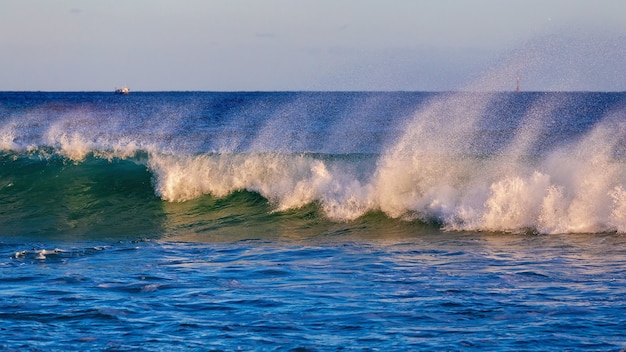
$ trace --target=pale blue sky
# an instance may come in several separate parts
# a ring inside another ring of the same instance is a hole
[[[124,84],[135,90],[431,90],[514,89],[515,76],[521,75],[523,89],[531,90],[577,90],[626,91],[626,0],[464,0],[180,0],[174,1],[152,0],[97,1],[89,0],[0,0],[0,90],[111,90]]]

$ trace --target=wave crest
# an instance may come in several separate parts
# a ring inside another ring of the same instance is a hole
[[[91,159],[121,160],[132,159],[133,163],[149,169],[152,182],[153,192],[163,200],[170,202],[184,202],[207,195],[221,198],[242,190],[258,193],[270,202],[275,211],[286,211],[315,203],[327,218],[349,222],[369,212],[381,211],[392,218],[414,219],[441,224],[446,230],[512,231],[531,231],[545,233],[626,231],[626,125],[624,121],[623,94],[531,93],[510,94],[472,93],[424,94],[414,115],[401,118],[402,126],[369,116],[362,116],[360,133],[380,134],[375,138],[366,137],[363,141],[379,140],[375,147],[355,150],[353,154],[315,149],[311,152],[301,151],[319,144],[334,144],[344,137],[315,139],[292,148],[288,144],[302,136],[323,136],[347,119],[348,113],[329,117],[324,123],[316,124],[308,117],[308,129],[298,129],[302,122],[288,113],[290,124],[282,123],[286,117],[236,115],[233,121],[220,117],[179,116],[164,110],[157,110],[158,118],[139,108],[147,116],[131,117],[114,110],[109,116],[98,110],[64,108],[49,119],[45,113],[47,107],[9,116],[0,127],[0,149],[5,153],[45,159],[55,155],[76,165],[84,163],[101,167],[102,163],[90,163]],[[226,139],[241,147],[221,149],[214,147]],[[297,135],[280,139],[291,130],[298,131]],[[11,177],[18,177],[4,170]]]

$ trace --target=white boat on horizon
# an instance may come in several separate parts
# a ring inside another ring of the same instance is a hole
[[[128,94],[130,93],[130,89],[124,86],[125,87],[120,88],[116,88],[115,90],[115,94]]]

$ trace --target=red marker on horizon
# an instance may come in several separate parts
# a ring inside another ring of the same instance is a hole
[[[521,77],[517,76],[516,81],[516,92],[520,92],[520,78]]]

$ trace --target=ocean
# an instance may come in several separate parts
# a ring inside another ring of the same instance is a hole
[[[626,93],[570,92],[135,92],[123,96],[104,92],[0,92],[0,350],[13,351],[268,351],[370,351],[445,350],[476,351],[571,350],[622,351],[626,349]]]

